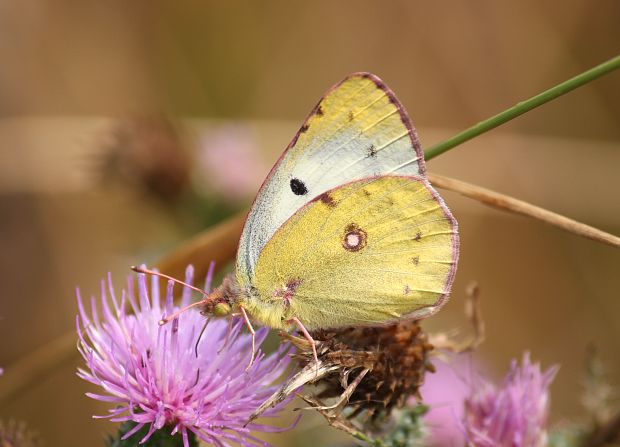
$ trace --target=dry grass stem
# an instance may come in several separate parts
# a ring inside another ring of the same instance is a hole
[[[243,211],[198,234],[181,245],[174,251],[157,263],[157,268],[168,275],[177,278],[183,278],[187,265],[191,264],[195,266],[194,278],[204,278],[211,262],[216,262],[216,267],[224,265],[235,257],[237,251],[238,243],[243,227],[247,213]]]
[[[1,408],[13,401],[23,392],[29,389],[34,385],[48,376],[55,370],[65,364],[71,363],[75,361],[79,355],[76,346],[77,337],[74,330],[57,338],[23,357],[12,364],[5,368],[5,373],[0,380],[0,408]]]
[[[428,173],[428,178],[434,186],[456,192],[492,207],[534,218],[572,233],[616,247],[620,247],[620,237],[608,233],[593,227],[512,197],[475,185],[458,180],[432,173]]]

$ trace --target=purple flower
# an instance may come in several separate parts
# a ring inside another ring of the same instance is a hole
[[[214,126],[201,137],[200,148],[197,154],[200,171],[199,180],[204,188],[212,190],[229,200],[236,201],[244,200],[255,193],[268,171],[261,158],[257,139],[249,126],[238,124],[228,124],[219,126]]]
[[[191,433],[207,443],[218,446],[228,446],[235,443],[245,446],[268,445],[250,434],[251,431],[276,432],[286,429],[252,423],[245,426],[251,413],[279,387],[275,382],[285,371],[289,362],[285,347],[270,356],[259,351],[253,365],[246,371],[251,355],[251,337],[242,331],[243,323],[240,319],[229,321],[218,319],[207,322],[198,310],[190,309],[167,325],[159,326],[158,320],[179,308],[173,305],[172,283],[168,284],[165,300],[161,303],[158,278],[152,278],[150,298],[144,274],[138,276],[138,301],[134,296],[134,286],[131,276],[119,302],[113,289],[110,274],[107,282],[102,281],[100,314],[93,296],[89,315],[78,291],[77,296],[79,311],[77,318],[78,348],[89,368],[78,368],[78,376],[102,388],[102,393],[86,393],[89,397],[115,405],[106,417],[118,422],[135,421],[136,427],[123,437],[127,438],[149,423],[149,432],[140,442],[145,442],[155,431],[166,427],[174,434],[180,432],[187,447]],[[261,345],[269,330],[263,327],[256,334],[257,347]],[[190,300],[190,289],[184,288],[180,306],[186,306]],[[285,402],[263,414],[274,418]],[[191,266],[186,273],[186,282],[191,284],[193,272]],[[213,270],[208,275],[205,289],[209,290]]]
[[[482,379],[477,380],[472,394],[465,399],[463,425],[468,442],[477,447],[536,447],[546,445],[546,425],[549,408],[549,387],[559,369],[556,365],[541,373],[540,364],[531,364],[528,352],[525,353],[520,367],[514,359],[510,370],[500,387]]]
[[[460,422],[463,416],[463,402],[468,394],[469,387],[463,373],[471,368],[470,357],[452,356],[449,363],[440,359],[434,359],[433,364],[436,370],[434,374],[427,374],[421,390],[424,404],[429,405],[429,410],[424,416],[424,420],[429,432],[428,444],[432,446],[451,447],[462,447],[465,443],[463,431]],[[415,400],[412,400],[411,405],[415,405]]]

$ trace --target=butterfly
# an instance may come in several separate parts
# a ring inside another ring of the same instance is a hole
[[[298,328],[312,345],[316,359],[315,343],[310,334],[311,330],[364,325],[381,325],[403,318],[420,319],[434,314],[447,301],[456,270],[459,251],[457,222],[440,196],[426,179],[424,158],[417,135],[404,108],[391,90],[375,74],[354,73],[328,90],[315,106],[264,182],[248,214],[238,247],[235,273],[198,304],[206,314],[222,316],[234,313],[241,315],[253,335],[252,321],[274,328],[285,329]],[[174,319],[176,313],[161,321]]]

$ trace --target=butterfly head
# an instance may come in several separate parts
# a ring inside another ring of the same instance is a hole
[[[231,314],[233,310],[233,294],[231,288],[231,280],[227,276],[220,286],[207,295],[204,300],[199,302],[201,314],[206,316],[225,317]]]

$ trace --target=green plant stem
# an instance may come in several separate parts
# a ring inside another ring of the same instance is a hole
[[[429,160],[471,139],[497,127],[531,110],[563,95],[598,78],[615,70],[620,68],[620,55],[611,59],[549,89],[524,101],[520,102],[506,110],[492,117],[482,121],[467,129],[429,148],[425,152],[425,159]]]

